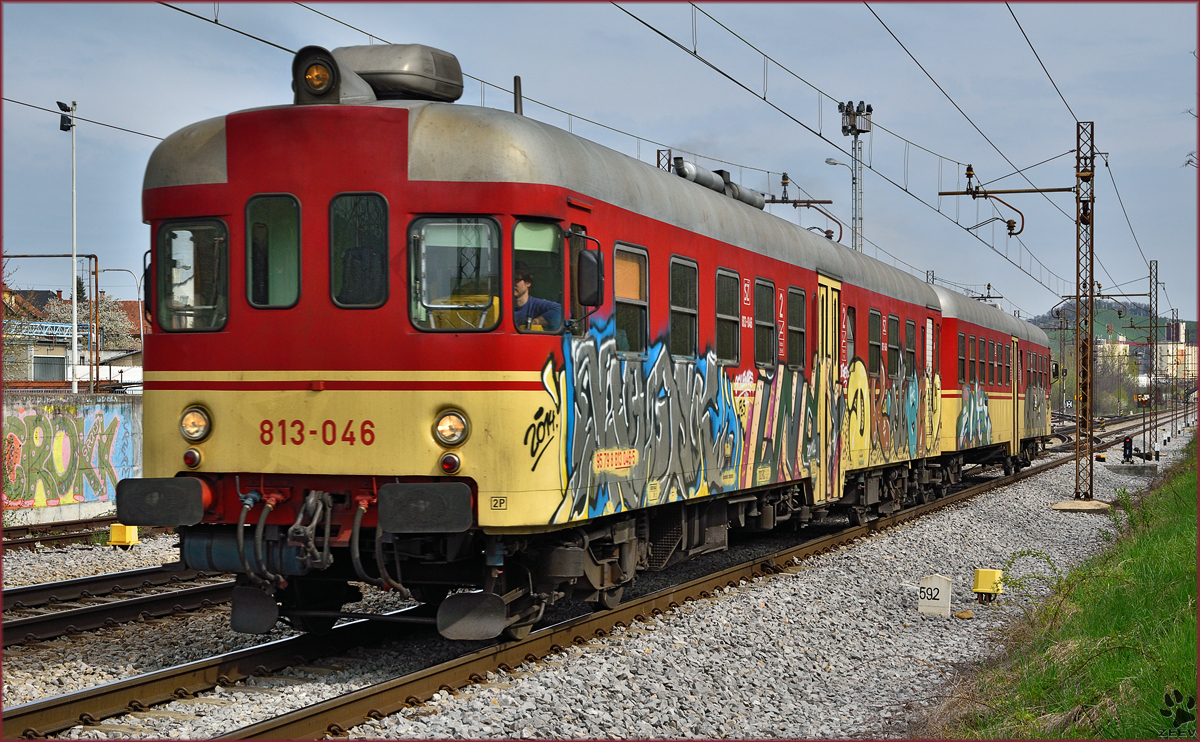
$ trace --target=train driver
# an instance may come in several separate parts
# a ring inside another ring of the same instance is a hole
[[[534,329],[554,331],[559,329],[562,317],[562,308],[559,303],[533,296],[529,292],[534,280],[529,265],[522,260],[514,265],[513,282],[514,325],[522,329]]]

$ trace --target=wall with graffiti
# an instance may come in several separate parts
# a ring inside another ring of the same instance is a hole
[[[6,512],[45,509],[34,520],[66,520],[85,516],[80,511],[105,509],[114,501],[116,484],[119,479],[141,475],[142,443],[142,398],[135,395],[56,395],[8,393],[3,398],[4,425],[3,508]],[[60,509],[64,517],[58,518],[50,510]],[[90,503],[94,504],[84,509],[76,506]]]
[[[552,357],[544,365],[542,380],[549,399],[536,418],[555,421],[562,437],[557,460],[539,456],[533,467],[557,465],[564,497],[551,522],[562,523],[739,489],[812,478],[815,501],[840,497],[843,471],[848,467],[873,466],[940,453],[941,391],[939,375],[900,372],[895,379],[870,378],[860,358],[840,367],[835,361],[813,359],[809,376],[782,366],[736,373],[719,364],[712,349],[696,360],[673,360],[663,338],[651,346],[645,359],[622,356],[617,350],[613,321],[595,324],[584,337],[564,336],[562,365]],[[538,439],[536,425],[527,435],[527,444]]]

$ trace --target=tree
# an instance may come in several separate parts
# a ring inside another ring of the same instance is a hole
[[[4,261],[2,273],[3,297],[3,378],[7,380],[27,380],[31,374],[31,356],[30,349],[31,339],[27,324],[38,319],[32,304],[16,290],[12,288],[11,282],[16,269],[10,268],[9,261]]]
[[[99,326],[101,333],[100,349],[112,350],[134,350],[138,348],[138,328],[133,325],[117,301],[102,293],[99,299]],[[70,323],[72,318],[71,303],[69,299],[59,299],[55,297],[48,301],[46,307],[46,321]],[[79,324],[90,323],[92,301],[86,298],[81,298],[77,313]],[[81,297],[86,297],[81,288],[77,285]]]

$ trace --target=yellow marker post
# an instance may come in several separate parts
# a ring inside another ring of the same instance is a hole
[[[115,547],[129,548],[139,543],[137,526],[128,526],[117,523],[110,525],[110,533],[108,544]]]
[[[1003,594],[1002,581],[1002,570],[988,569],[976,569],[974,573],[974,580],[973,591],[980,603],[992,602],[997,594]]]

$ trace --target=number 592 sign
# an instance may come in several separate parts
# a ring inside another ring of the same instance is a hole
[[[939,615],[947,617],[951,615],[950,604],[951,580],[941,575],[931,575],[921,579],[918,584],[918,609],[920,613]]]

